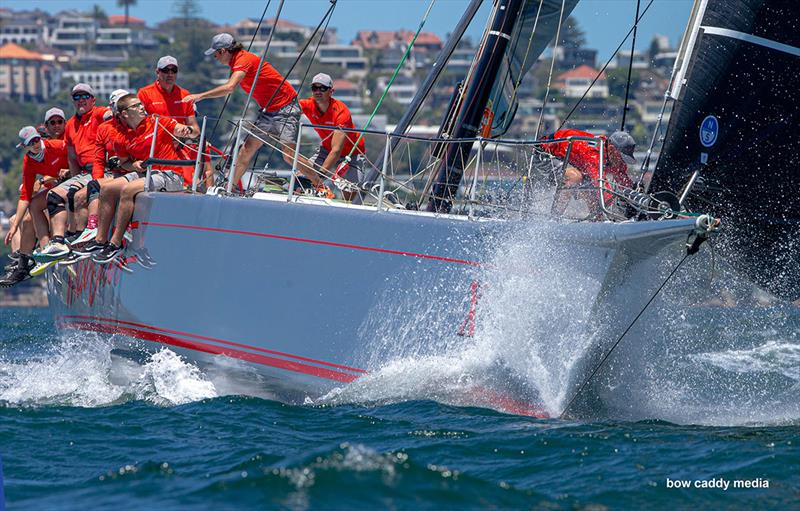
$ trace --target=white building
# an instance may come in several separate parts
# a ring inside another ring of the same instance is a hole
[[[341,45],[327,44],[325,45],[320,45],[316,59],[323,64],[328,64],[337,65],[343,68],[347,77],[360,77],[367,74],[368,66],[368,60],[363,54],[363,47],[352,45]]]
[[[93,87],[97,96],[103,100],[109,96],[111,92],[117,89],[130,89],[129,75],[127,71],[104,71],[67,71],[63,72],[62,77],[77,83],[87,83]]]

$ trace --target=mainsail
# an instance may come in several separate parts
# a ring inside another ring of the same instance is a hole
[[[719,241],[721,251],[734,267],[777,296],[792,300],[800,296],[800,92],[800,3],[795,0],[703,0],[699,9],[693,48],[689,48],[690,58],[676,83],[679,93],[670,121],[663,148],[650,187],[650,191],[670,190],[684,197],[684,206],[689,209],[703,209],[722,218],[726,231]]]
[[[491,137],[499,137],[507,131],[514,117],[518,104],[518,90],[525,76],[555,37],[560,23],[566,19],[580,0],[526,0],[511,36],[511,42],[506,49],[501,67],[493,86],[488,107],[491,112],[485,121],[491,121]]]

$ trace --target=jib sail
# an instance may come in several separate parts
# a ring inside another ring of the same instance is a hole
[[[650,187],[650,191],[671,190],[683,198],[685,208],[707,211],[722,218],[725,231],[717,244],[727,259],[756,283],[780,297],[791,300],[800,297],[800,83],[800,3],[796,0],[703,0],[695,25],[696,34],[690,56],[676,83],[679,90],[660,157]]]

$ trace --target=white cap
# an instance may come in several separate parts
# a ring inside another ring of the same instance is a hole
[[[77,83],[72,89],[72,95],[80,92],[84,92],[89,94],[95,97],[95,92],[93,88],[89,84],[85,83]]]
[[[47,122],[51,117],[58,116],[66,120],[66,116],[63,110],[60,109],[56,107],[53,107],[46,111],[45,115],[44,116],[44,122],[47,123]]]
[[[173,64],[177,69],[178,66],[178,62],[176,58],[172,56],[168,55],[167,56],[163,56],[158,60],[157,64],[156,69],[161,70]]]
[[[231,34],[227,33],[219,33],[213,37],[211,47],[205,51],[205,55],[212,55],[216,50],[223,49],[227,49],[233,46],[235,42],[234,38]]]
[[[122,89],[116,89],[110,94],[109,99],[109,105],[113,113],[116,113],[116,106],[119,99],[125,95],[129,94],[129,91]]]
[[[317,73],[313,78],[311,84],[319,84],[331,88],[333,87],[333,83],[332,79],[328,74],[322,73]]]
[[[30,143],[33,139],[37,138],[41,138],[40,134],[34,126],[24,126],[19,132],[19,136],[22,141],[15,147],[21,147]]]

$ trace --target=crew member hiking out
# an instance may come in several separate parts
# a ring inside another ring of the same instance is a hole
[[[240,180],[258,149],[265,143],[262,139],[270,137],[278,141],[285,162],[292,164],[296,138],[299,127],[300,109],[297,99],[297,92],[269,62],[264,61],[259,71],[260,60],[258,56],[243,49],[242,44],[236,41],[232,35],[227,33],[220,33],[213,37],[211,47],[205,51],[205,55],[212,55],[219,62],[230,67],[232,72],[226,83],[210,90],[185,96],[182,101],[189,103],[211,98],[222,97],[232,93],[238,85],[249,94],[255,82],[252,98],[261,108],[252,130],[257,136],[249,135],[238,153],[233,179],[234,184]],[[333,196],[305,158],[299,158],[298,170],[311,181],[318,193]]]
[[[346,132],[334,129],[314,128],[322,140],[311,160],[324,176],[332,176],[333,182],[342,189],[344,200],[352,201],[358,192],[354,190],[363,178],[362,173],[365,150],[364,138],[359,139],[359,134],[355,132]],[[311,86],[312,96],[299,102],[303,113],[314,125],[328,126],[355,129],[349,109],[343,102],[332,97],[334,91],[333,82],[330,76],[322,72],[313,77]],[[355,151],[352,150],[358,139],[358,146]]]
[[[101,203],[100,222],[95,243],[106,245],[92,257],[96,262],[104,264],[115,260],[122,252],[122,240],[134,212],[134,202],[137,195],[144,191],[146,170],[144,163],[150,156],[151,146],[155,136],[153,159],[174,160],[180,159],[173,145],[173,137],[192,137],[200,135],[193,128],[168,118],[158,120],[158,131],[154,134],[156,120],[146,114],[144,106],[135,94],[128,94],[117,100],[117,108],[121,119],[128,127],[120,144],[120,153],[127,161],[121,166],[127,170],[137,172],[140,177],[125,184],[122,190],[116,216],[114,232],[110,241],[106,243],[110,215],[105,214]],[[159,192],[178,192],[184,190],[184,182],[181,167],[155,164],[151,173],[149,190]],[[105,199],[101,196],[101,202]]]
[[[70,249],[65,240],[68,218],[66,208],[75,213],[75,194],[90,181],[97,129],[102,122],[106,109],[95,106],[95,92],[89,84],[79,83],[72,88],[72,97],[76,112],[66,123],[64,139],[66,143],[70,173],[70,178],[52,189],[48,195],[48,204],[52,204],[50,218],[52,230],[52,237],[42,250],[34,254],[34,258],[40,262],[62,259],[69,255]],[[77,228],[74,222],[72,228]]]
[[[19,228],[20,223],[30,208],[33,225],[29,222],[24,222],[20,243],[19,254],[16,262],[0,280],[0,286],[12,286],[30,277],[30,272],[35,265],[31,255],[37,238],[46,240],[49,227],[48,219],[43,210],[51,208],[47,200],[48,189],[44,189],[34,195],[33,190],[37,176],[65,177],[68,172],[67,148],[63,140],[43,140],[34,126],[25,126],[19,132],[21,142],[16,147],[24,147],[25,155],[23,159],[22,182],[17,208],[4,241],[7,246]]]

